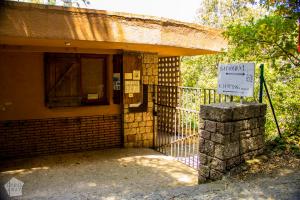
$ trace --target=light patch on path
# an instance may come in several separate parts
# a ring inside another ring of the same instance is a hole
[[[149,193],[160,190],[167,190],[181,186],[193,186],[197,185],[197,172],[181,163],[150,149],[112,149],[110,150],[96,151],[48,156],[26,159],[15,160],[2,164],[0,172],[0,184],[2,185],[13,176],[24,182],[23,193],[22,199],[46,199],[50,197],[54,199],[64,199],[81,198],[85,199],[86,195],[93,199],[102,197],[106,199],[121,197],[127,197],[133,194],[142,194]],[[1,191],[2,198],[7,195]]]

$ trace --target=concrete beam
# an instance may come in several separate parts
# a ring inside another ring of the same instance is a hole
[[[46,46],[64,47],[83,48],[87,47],[94,49],[104,48],[105,49],[117,49],[138,51],[155,52],[161,55],[195,55],[220,52],[227,47],[227,42],[222,36],[220,30],[205,27],[194,24],[180,22],[162,18],[113,12],[86,9],[72,8],[15,2],[6,2],[0,12],[0,44],[15,45]]]

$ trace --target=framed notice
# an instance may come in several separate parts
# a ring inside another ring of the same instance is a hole
[[[125,79],[127,80],[131,80],[132,78],[132,73],[125,73]]]
[[[217,92],[218,94],[222,94],[236,96],[249,97],[253,97],[254,91],[254,83],[255,67],[255,63],[238,63],[234,64],[219,64],[218,69],[218,85]]]
[[[140,82],[138,81],[125,81],[125,94],[140,93]]]
[[[143,97],[142,76],[142,57],[140,53],[132,52],[124,52],[123,55],[123,71],[124,75],[123,84],[124,88],[123,93],[123,102],[124,104],[133,105],[139,104],[143,102]]]
[[[140,70],[134,70],[133,73],[133,80],[140,80]]]

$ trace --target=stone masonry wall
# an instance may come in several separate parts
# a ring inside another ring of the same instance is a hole
[[[152,147],[153,145],[153,89],[152,85],[158,84],[158,58],[157,54],[148,54],[144,53],[146,54],[142,54],[142,63],[143,67],[142,72],[143,70],[142,80],[144,85],[148,85],[148,91],[147,106],[146,110],[140,112],[134,111],[136,112],[131,112],[128,104],[124,104],[124,147]]]
[[[246,160],[254,156],[262,153],[264,148],[264,141],[265,123],[266,105],[257,103],[238,104],[236,103],[222,103],[218,104],[201,105],[200,118],[202,119],[200,123],[200,139],[199,154],[200,158],[199,177],[199,184],[211,180],[216,180],[221,179],[226,172],[237,166]]]

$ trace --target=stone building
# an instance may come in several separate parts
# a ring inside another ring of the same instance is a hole
[[[177,78],[179,71],[172,71],[172,65],[179,66],[179,56],[185,56],[218,53],[227,45],[219,30],[192,24],[154,17],[113,12],[13,2],[6,2],[0,9],[0,152],[0,158],[29,156],[117,147],[152,147],[154,134],[153,109],[153,96],[155,92],[152,86],[161,84],[168,77],[158,76],[168,70]],[[164,66],[163,70],[158,69],[160,64]]]

